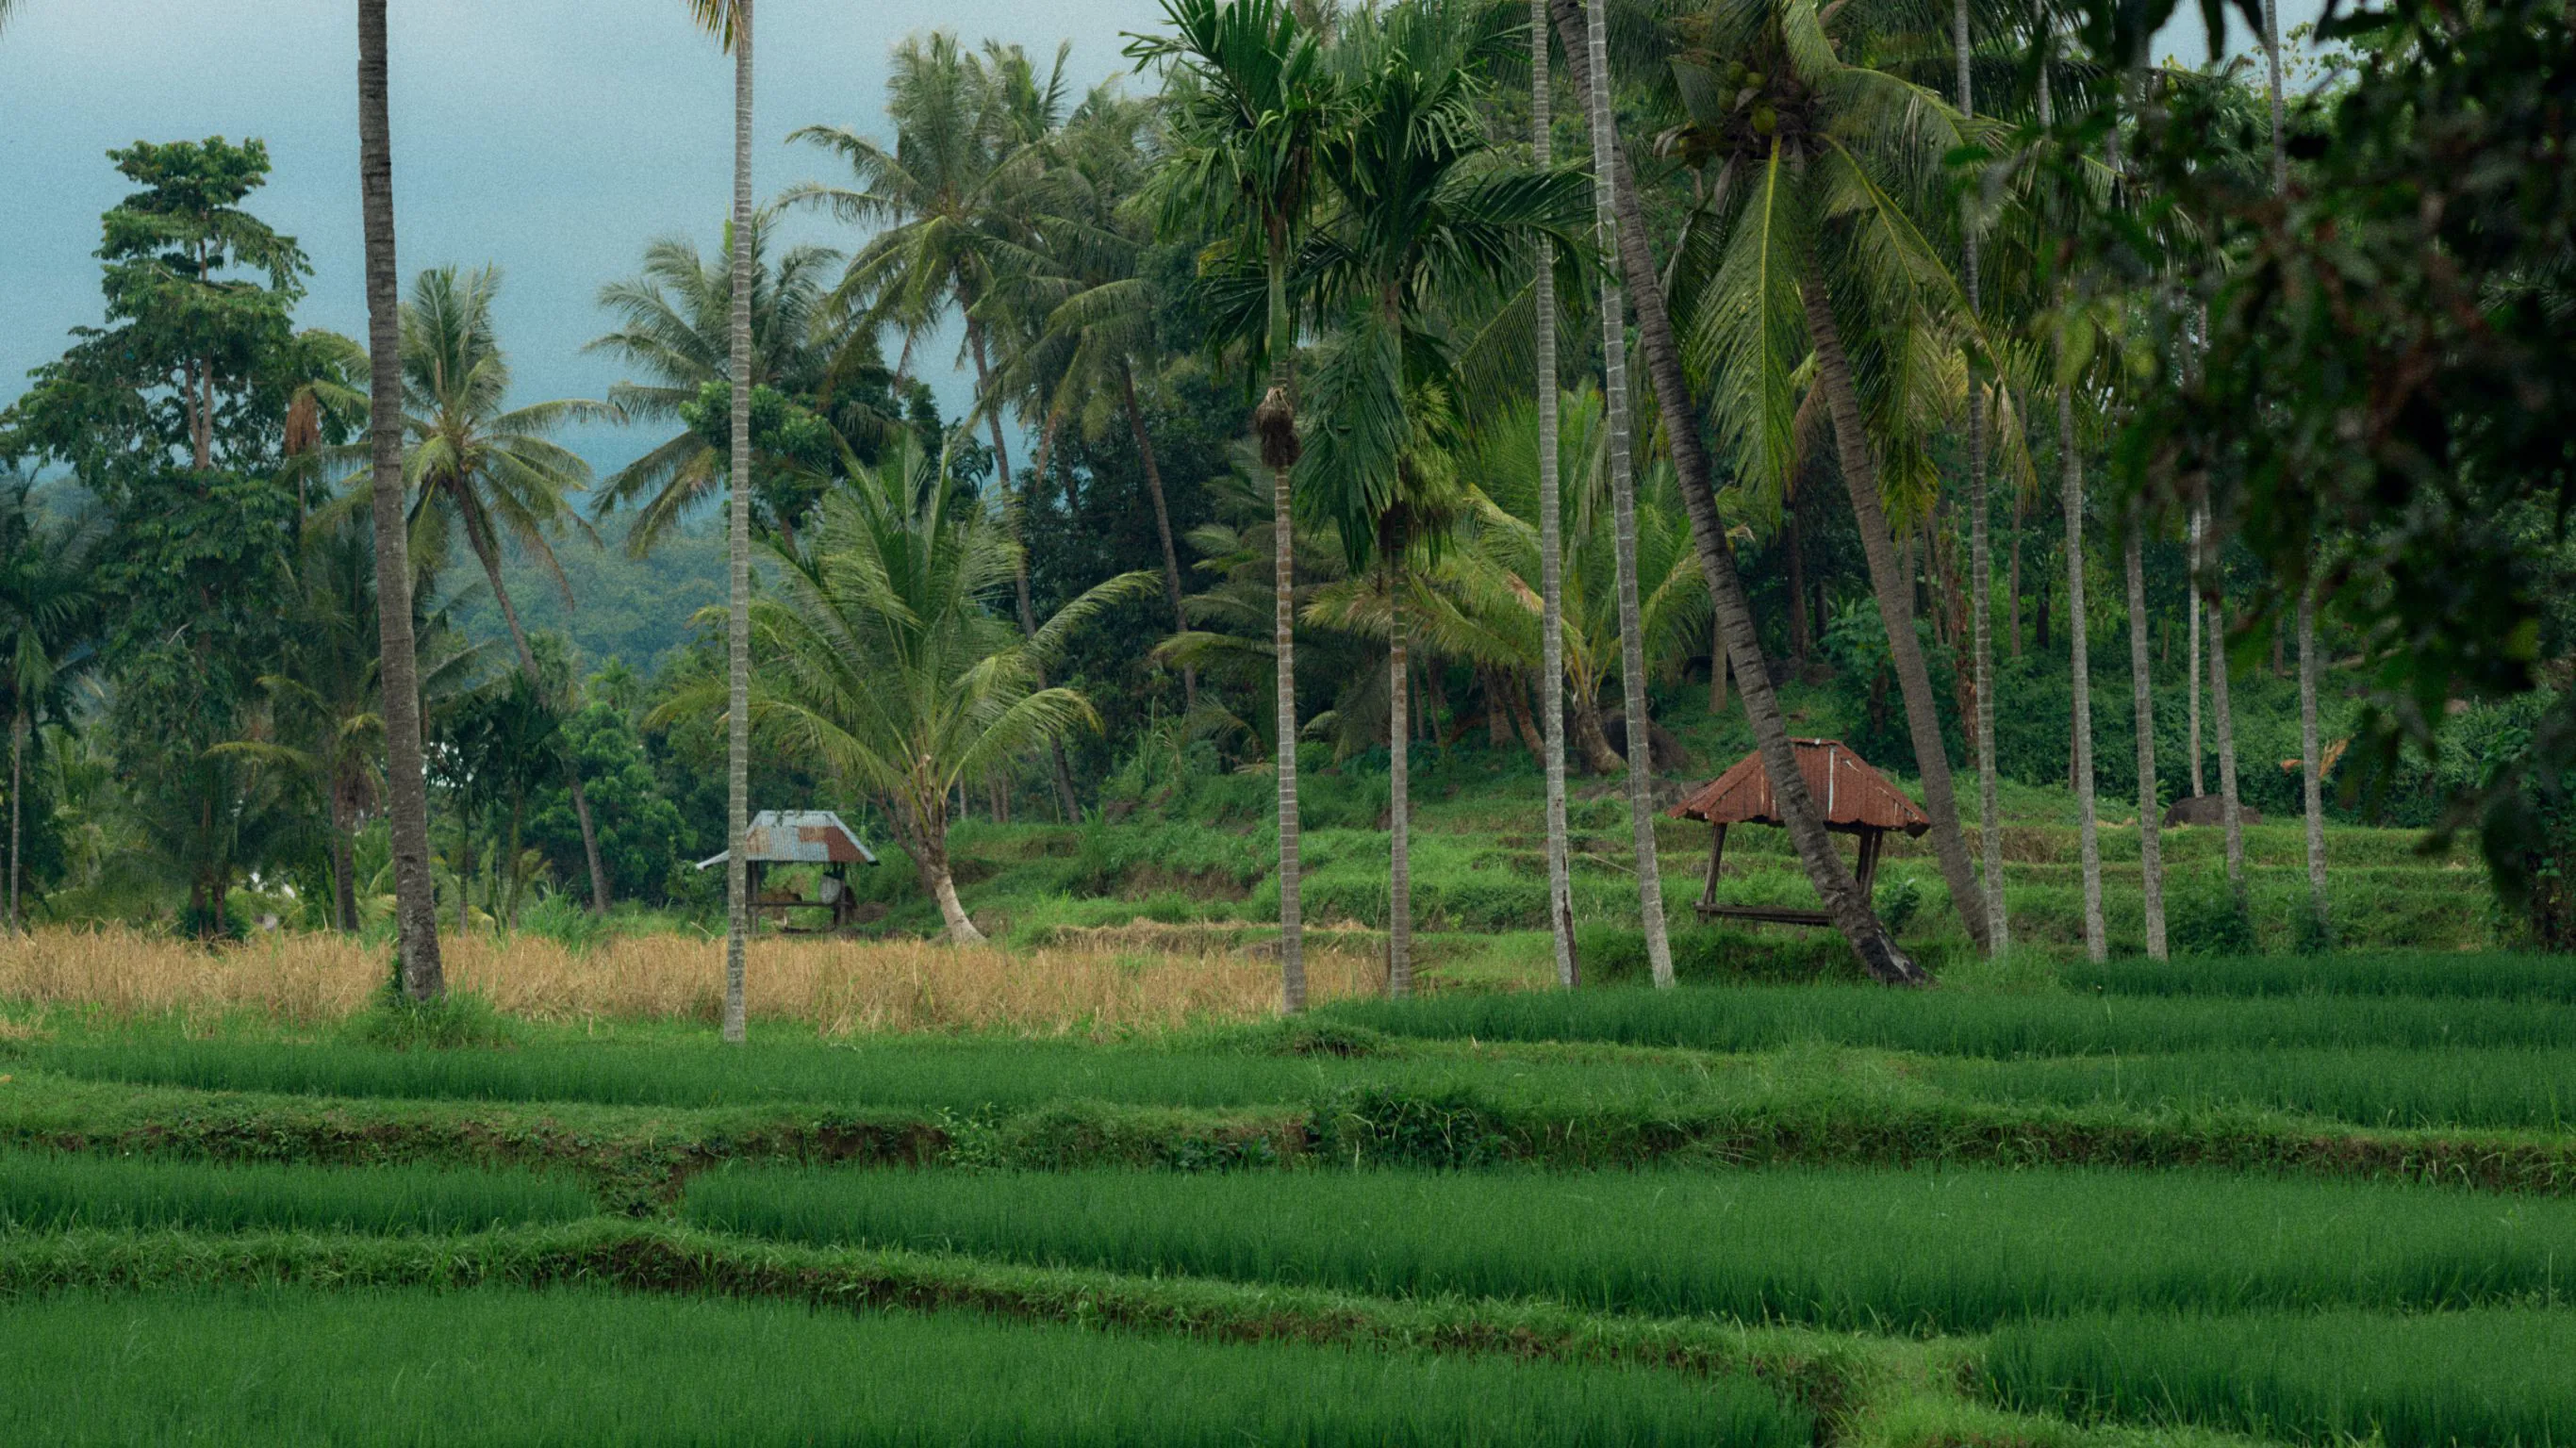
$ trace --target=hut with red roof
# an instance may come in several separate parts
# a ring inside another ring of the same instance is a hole
[[[1917,838],[1929,830],[1930,819],[1912,799],[1841,741],[1811,738],[1791,740],[1808,794],[1820,810],[1826,830],[1858,837],[1857,881],[1865,897],[1871,893],[1885,833],[1895,829]],[[1712,849],[1703,894],[1694,906],[1699,916],[1783,924],[1822,926],[1832,923],[1824,911],[1720,904],[1716,896],[1729,827],[1741,824],[1783,826],[1759,752],[1748,754],[1716,779],[1665,811],[1671,817],[1705,821],[1712,826]]]

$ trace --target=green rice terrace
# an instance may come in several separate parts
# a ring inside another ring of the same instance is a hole
[[[680,1022],[512,1018],[459,996],[430,1016],[288,1023],[244,1013],[127,1016],[22,1002],[0,1010],[0,1437],[69,1442],[416,1442],[459,1403],[483,1436],[514,1441],[1083,1443],[2442,1444],[2575,1442],[2576,1021],[2562,964],[2528,954],[2357,952],[1963,969],[1925,993],[1828,980],[1498,992],[1451,984],[1418,1001],[1342,1000],[1295,1019],[1049,1037],[962,1032],[826,1037],[773,1025],[745,1053]]]

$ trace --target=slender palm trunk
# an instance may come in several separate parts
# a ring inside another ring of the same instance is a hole
[[[8,927],[11,933],[18,933],[22,927],[21,902],[23,823],[22,797],[24,752],[27,735],[27,717],[22,707],[13,711],[11,737],[10,826],[8,905]]]
[[[753,215],[751,173],[754,88],[754,0],[732,0],[735,83],[733,207],[730,272],[729,558],[727,832],[728,921],[721,1039],[738,1045],[746,1041],[745,962],[750,924],[748,887],[749,640],[750,503],[752,459],[750,416],[752,366],[751,305]]]
[[[2142,522],[2130,528],[2123,553],[2130,626],[2130,646],[2137,771],[2137,807],[2139,816],[2145,944],[2150,959],[2163,960],[2169,955],[2162,889],[2163,879],[2149,628],[2144,585]]]
[[[353,839],[355,822],[346,808],[335,801],[332,823],[331,860],[334,918],[338,930],[354,933],[358,928],[358,911],[354,888],[354,854]]]
[[[461,936],[470,927],[471,890],[474,868],[472,831],[473,827],[471,810],[460,811],[460,824],[458,868],[457,929]]]
[[[530,644],[500,571],[497,544],[466,509],[458,510],[466,520],[470,543],[483,567],[495,601],[504,618],[522,670],[532,687],[542,689],[543,684]],[[580,830],[591,887],[591,907],[594,914],[605,915],[610,902],[609,887],[596,831],[577,764],[567,750],[559,762]]]
[[[1970,532],[1970,599],[1973,690],[1975,703],[1972,725],[1978,775],[1980,837],[1989,952],[2000,957],[2009,947],[2009,924],[2005,901],[1995,736],[1991,582],[1992,578],[1985,401],[1980,379],[1970,375],[1967,404]],[[1974,116],[1968,0],[1955,0],[1953,19],[1958,108],[1962,116]],[[1980,312],[1980,241],[1972,218],[1963,228],[1963,283],[1971,319]]]
[[[1881,500],[1878,470],[1840,334],[1820,280],[1812,277],[1801,287],[1821,384],[1825,387],[1841,464],[1902,694],[1936,855],[1955,911],[1979,950],[1987,949],[1988,900],[1978,884],[1959,822],[1933,690],[1915,626],[1910,571],[1900,564]]]
[[[1390,702],[1389,741],[1390,787],[1390,856],[1388,933],[1388,996],[1399,999],[1409,996],[1412,988],[1409,835],[1409,784],[1410,684],[1405,611],[1401,598],[1403,563],[1391,561],[1387,570],[1391,611],[1389,655]]]
[[[2322,762],[2317,695],[2318,677],[2318,653],[2316,635],[2317,590],[2313,580],[2302,592],[2298,603],[2299,689],[2301,720],[2303,800],[2311,910],[2321,934],[2330,928],[2325,842],[2322,811]]]
[[[358,77],[365,288],[369,321],[371,489],[391,852],[395,878],[398,960],[403,990],[413,1000],[429,1000],[444,991],[428,833],[428,811],[403,483],[399,304],[391,171],[385,0],[360,0]]]
[[[1129,360],[1123,354],[1118,362],[1125,409],[1152,503],[1163,560],[1166,586],[1176,632],[1187,631],[1187,622],[1183,604],[1183,587],[1166,498],[1156,455],[1141,412]],[[1195,712],[1197,705],[1195,669],[1185,664],[1182,669],[1185,709]]]
[[[1298,733],[1294,661],[1294,540],[1292,515],[1292,471],[1299,449],[1290,385],[1296,329],[1286,296],[1287,238],[1284,227],[1273,226],[1269,240],[1266,283],[1273,382],[1254,418],[1263,458],[1273,475],[1273,519],[1276,781],[1283,1012],[1294,1015],[1306,1009],[1307,988],[1302,955],[1301,867],[1296,755]]]
[[[2228,656],[2223,641],[2225,629],[2223,596],[2214,591],[2209,603],[2210,665],[2211,699],[2216,730],[2228,877],[2240,907],[2246,902],[2243,827],[2234,739]]]
[[[1640,348],[1658,405],[1663,434],[1676,469],[1702,570],[1723,630],[1742,701],[1791,843],[1828,913],[1871,977],[1890,984],[1922,984],[1928,979],[1880,923],[1824,828],[1804,781],[1715,497],[1709,461],[1701,445],[1698,424],[1633,180],[1609,132],[1607,80],[1595,83],[1589,65],[1572,67],[1578,102],[1593,119],[1596,164],[1612,173],[1617,214],[1617,261],[1637,311]],[[1591,55],[1585,0],[1549,0],[1551,17],[1569,53]]]
[[[1597,681],[1587,678],[1580,681],[1571,696],[1571,712],[1573,716],[1573,744],[1590,773],[1605,777],[1617,773],[1626,767],[1625,761],[1609,741],[1604,717],[1597,700]]]
[[[2315,633],[2316,588],[2313,579],[2301,592],[2297,607],[2299,697],[2301,710],[2302,792],[2311,911],[2321,935],[2330,927],[2322,801],[2322,768],[2316,698],[2318,672]],[[2282,63],[2278,29],[2278,0],[2265,0],[2263,19],[2268,68],[2268,93],[2272,179],[2276,196],[2285,195],[2287,184]]]
[[[2187,589],[2187,745],[2190,756],[2191,793],[2195,798],[2206,794],[2202,733],[2201,657],[2203,612],[2195,579]],[[2187,554],[2196,570],[2201,552],[2201,540],[2205,526],[2201,512],[2195,506],[2190,515],[2187,532]]]
[[[2072,695],[2071,770],[2078,808],[2085,937],[2088,958],[2097,962],[2107,958],[2091,725],[2091,705],[2083,543],[2083,473],[2077,443],[2070,387],[2060,386],[2057,401],[2065,523]]]
[[[1653,794],[1652,724],[1646,706],[1642,617],[1637,580],[1636,530],[1624,302],[1617,275],[1605,272],[1600,285],[1603,334],[1610,479],[1614,512],[1614,560],[1621,648],[1628,790],[1641,918],[1654,986],[1667,989],[1675,983],[1661,890]],[[1617,144],[1607,103],[1596,103],[1588,112],[1593,134],[1596,232],[1605,253],[1616,252],[1620,225],[1612,163]],[[1609,91],[1605,25],[1599,23],[1598,0],[1590,0],[1593,23],[1587,27],[1586,69],[1596,97],[1605,102]]]
[[[1534,284],[1542,616],[1540,687],[1549,923],[1558,981],[1566,989],[1578,984],[1579,968],[1572,926],[1565,776],[1561,483],[1557,310],[1553,258],[1543,242],[1534,257]],[[1551,45],[1544,0],[1532,0],[1532,140],[1534,165],[1543,170],[1552,165]]]

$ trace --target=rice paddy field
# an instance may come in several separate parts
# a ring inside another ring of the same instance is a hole
[[[1281,1022],[1257,1002],[1264,960],[1193,940],[956,953],[952,977],[935,947],[765,943],[753,966],[779,975],[746,1049],[717,1045],[673,945],[475,942],[457,999],[428,1015],[367,1004],[344,942],[279,941],[215,954],[102,933],[0,943],[0,1442],[83,1443],[1720,1444],[1788,1448],[2576,1444],[2576,966],[2552,957],[2420,950],[1951,969],[1935,989],[1898,993],[1772,965],[1712,972],[1671,992],[1613,983],[1560,994],[1439,970],[1425,999],[1376,1001],[1356,954],[1313,1014]]]

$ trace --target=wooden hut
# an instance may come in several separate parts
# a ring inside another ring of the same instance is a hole
[[[783,923],[791,909],[816,909],[830,912],[828,929],[838,931],[854,923],[856,899],[849,887],[847,869],[854,864],[876,866],[880,860],[833,811],[763,811],[754,814],[746,830],[746,862],[752,919],[764,910],[778,915]],[[824,867],[817,898],[807,899],[785,891],[764,890],[766,867],[773,864],[816,864]],[[722,852],[696,864],[701,871],[726,863],[730,852]]]
[[[1808,794],[1820,810],[1826,830],[1858,836],[1857,881],[1865,897],[1871,893],[1885,833],[1895,829],[1917,838],[1930,828],[1928,816],[1894,784],[1839,740],[1793,739],[1795,754]],[[1729,826],[1740,824],[1782,826],[1769,780],[1758,751],[1744,757],[1716,779],[1666,811],[1671,817],[1706,821],[1712,825],[1712,849],[1703,894],[1694,906],[1701,918],[1726,918],[1795,925],[1830,925],[1826,912],[1762,906],[1730,906],[1717,903],[1717,888]]]

